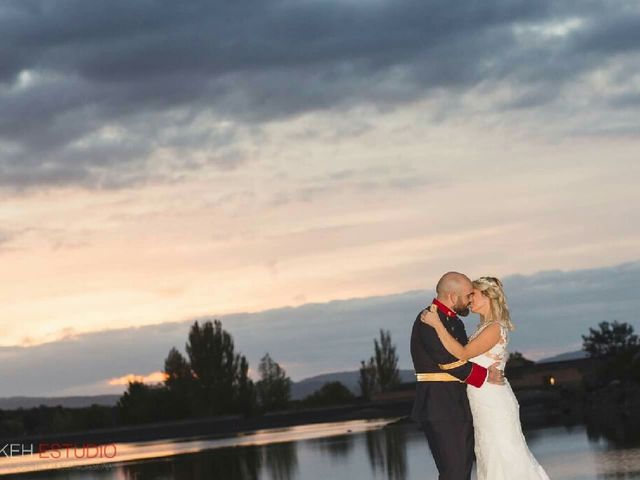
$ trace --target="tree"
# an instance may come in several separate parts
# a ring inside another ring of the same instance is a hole
[[[256,386],[258,402],[264,411],[280,409],[286,407],[290,399],[291,381],[287,376],[285,370],[266,353],[262,358],[259,365],[259,370],[261,379]]]
[[[345,385],[338,381],[334,381],[325,384],[317,391],[305,398],[302,402],[305,406],[315,407],[335,405],[343,404],[353,402],[355,398],[353,394]]]
[[[122,421],[126,424],[130,424],[145,423],[164,420],[171,418],[172,410],[170,401],[166,388],[162,386],[153,386],[147,385],[141,382],[133,381],[128,383],[127,389],[119,400],[117,406]]]
[[[505,366],[505,372],[508,377],[514,380],[522,377],[523,373],[520,368],[536,364],[532,360],[525,358],[519,351],[513,351],[509,356]]]
[[[191,382],[193,379],[193,375],[189,363],[179,351],[174,346],[170,351],[164,363],[164,368],[165,378],[164,383],[169,388],[175,388]]]
[[[252,381],[248,376],[249,365],[246,359],[243,355],[240,359],[240,365],[238,370],[236,379],[237,387],[237,394],[236,403],[239,411],[247,415],[253,414],[256,406],[256,389]]]
[[[614,321],[611,323],[605,321],[598,324],[599,329],[589,328],[589,335],[582,335],[583,343],[583,349],[593,357],[605,357],[614,356],[619,354],[637,349],[640,345],[638,341],[638,336],[633,333],[634,329],[629,323]]]
[[[365,400],[371,400],[372,396],[377,390],[377,379],[375,363],[373,357],[367,362],[361,361],[359,384],[362,398]]]
[[[505,370],[512,368],[518,368],[520,367],[534,365],[535,362],[523,356],[521,352],[515,351],[510,354],[506,363]]]
[[[390,332],[380,329],[380,339],[374,339],[374,356],[370,358],[368,362],[361,361],[360,374],[359,383],[362,397],[366,400],[370,400],[376,391],[387,391],[400,383],[400,377],[398,367],[398,358],[395,345],[392,344]]]
[[[196,382],[197,411],[204,414],[216,414],[233,412],[239,410],[240,387],[249,385],[250,381],[247,376],[248,365],[244,356],[235,353],[234,343],[230,334],[224,330],[219,319],[212,322],[206,321],[201,327],[197,321],[191,327],[186,348],[191,369]]]
[[[172,348],[164,362],[165,386],[169,392],[172,404],[173,404],[177,418],[182,418],[190,415],[193,411],[193,401],[195,393],[195,379],[189,363],[184,357],[176,348]]]
[[[396,353],[396,349],[391,340],[391,335],[389,331],[384,332],[381,328],[380,333],[380,342],[374,338],[375,357],[374,355],[377,378],[377,383],[382,391],[387,391],[400,383],[398,364],[398,357]]]

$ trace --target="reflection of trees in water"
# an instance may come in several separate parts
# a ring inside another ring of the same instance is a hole
[[[84,480],[88,479],[95,480],[112,480],[115,478],[122,478],[118,474],[119,467],[112,464],[105,464],[103,465],[95,465],[71,468],[66,468],[58,470],[37,472],[32,472],[17,474],[11,474],[1,477],[3,478],[21,480]]]
[[[589,415],[586,419],[587,435],[590,440],[597,441],[604,439],[611,443],[615,447],[623,447],[636,446],[640,445],[640,414],[630,415],[613,410],[606,412],[598,412],[598,414]]]
[[[528,445],[530,446],[540,441],[545,441],[545,434],[541,430],[537,429],[523,427],[523,433],[526,439]]]
[[[289,480],[294,479],[298,468],[298,456],[295,442],[290,442],[258,447],[254,446],[223,448],[190,455],[181,455],[167,460],[133,464],[124,467],[125,479],[162,478],[184,480],[195,480],[203,478],[240,478],[244,480],[258,480],[260,476],[260,471],[262,467],[266,468],[272,480]]]
[[[346,458],[351,453],[354,443],[353,435],[339,435],[341,436],[336,436],[318,439],[314,442],[322,452],[330,455],[333,459],[342,458]]]
[[[298,465],[297,450],[297,446],[293,441],[292,442],[284,443],[270,445],[263,448],[263,457],[265,465],[270,474],[272,480],[290,480],[294,478],[297,472]]]
[[[134,464],[124,466],[124,475],[125,479],[138,480],[149,478],[187,480],[192,480],[204,478],[238,478],[250,480],[258,480],[262,461],[260,447],[249,446],[251,447],[235,447],[212,450],[195,454],[181,455],[168,459]]]
[[[195,454],[181,455],[167,459],[133,464],[124,466],[124,477],[128,480],[134,480],[150,478],[159,479],[196,480],[207,478],[216,479],[229,479],[258,480],[261,476],[262,467],[267,470],[272,480],[292,480],[296,476],[298,464],[296,444],[292,442],[259,447],[255,446],[235,447],[216,449]]]
[[[406,478],[407,472],[406,446],[407,440],[405,431],[402,427],[393,426],[379,430],[366,432],[366,445],[370,464],[374,472],[378,470],[387,473],[389,480],[402,480]]]

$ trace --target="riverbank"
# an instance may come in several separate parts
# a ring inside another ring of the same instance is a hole
[[[640,441],[640,385],[634,382],[627,382],[613,381],[608,386],[589,393],[585,417],[590,437],[595,439],[603,437],[621,447],[632,445],[638,445]]]
[[[299,409],[270,413],[262,416],[244,417],[240,415],[202,418],[72,432],[21,436],[12,436],[0,438],[0,443],[18,445],[38,451],[40,444],[64,444],[81,445],[156,441],[166,439],[221,438],[265,429],[284,428],[311,424],[397,417],[404,417],[408,419],[412,408],[414,389],[413,388],[402,391],[397,391],[389,398],[365,403],[361,402],[348,405],[308,409]],[[532,428],[563,424],[575,424],[582,423],[584,416],[581,401],[561,389],[531,389],[516,392],[520,405],[521,420],[525,428]]]
[[[167,439],[220,438],[249,433],[264,429],[285,428],[311,424],[397,417],[409,422],[413,398],[412,391],[394,399],[330,407],[291,410],[271,413],[255,417],[231,416],[200,418],[101,429],[77,432],[6,437],[0,438],[0,443],[18,445],[38,451],[40,444],[69,444],[76,445],[145,442]],[[569,410],[566,402],[560,402],[557,392],[532,391],[518,392],[522,423],[525,428],[533,428],[552,425],[582,423],[582,409],[576,403]]]
[[[31,448],[37,453],[40,445],[65,444],[79,445],[142,442],[167,439],[220,438],[266,429],[283,428],[310,424],[396,417],[405,417],[410,414],[411,404],[405,401],[363,403],[334,407],[277,412],[255,417],[229,416],[191,419],[186,420],[76,432],[25,436],[0,439],[0,443],[21,446],[20,451]]]

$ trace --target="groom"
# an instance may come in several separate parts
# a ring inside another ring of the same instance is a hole
[[[417,378],[416,393],[411,418],[421,424],[438,469],[440,480],[469,480],[474,459],[474,439],[472,417],[466,393],[467,384],[480,388],[485,381],[500,385],[504,383],[504,378],[496,363],[487,369],[471,362],[459,360],[448,352],[440,341],[434,329],[421,321],[420,313],[414,322],[411,337],[411,353]],[[464,346],[468,341],[463,323],[457,316],[468,316],[473,290],[472,283],[468,277],[458,272],[448,272],[439,281],[436,288],[437,298],[433,300],[443,323],[454,338]]]

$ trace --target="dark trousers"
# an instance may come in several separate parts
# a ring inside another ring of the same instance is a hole
[[[421,424],[439,472],[439,480],[470,480],[474,457],[474,438],[472,422],[465,422],[447,421],[445,422],[422,422]]]

